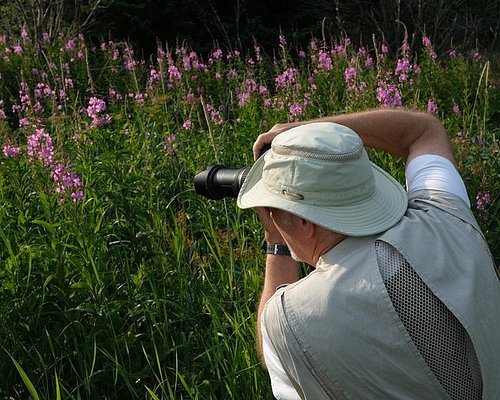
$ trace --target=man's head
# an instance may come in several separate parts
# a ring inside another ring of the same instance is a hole
[[[383,170],[370,162],[361,140],[355,132],[344,126],[332,123],[318,122],[296,127],[282,133],[274,139],[270,150],[253,165],[239,193],[238,204],[241,208],[266,207],[283,210],[331,231],[350,236],[366,236],[382,232],[398,222],[407,208],[407,199],[405,189]]]

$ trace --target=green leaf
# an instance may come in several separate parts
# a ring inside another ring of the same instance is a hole
[[[34,386],[21,366],[13,357],[9,354],[15,366],[26,386],[34,400],[40,400],[40,398]]]

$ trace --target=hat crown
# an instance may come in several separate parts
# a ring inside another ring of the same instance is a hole
[[[322,160],[341,161],[354,160],[361,156],[363,149],[363,144],[359,136],[349,128],[338,124],[325,122],[319,122],[299,126],[284,132],[276,137],[272,143],[272,151],[277,154],[288,156],[294,156],[318,159]]]
[[[312,123],[297,127],[278,135],[272,143],[271,150],[266,154],[264,159],[265,163],[262,175],[263,182],[269,191],[290,200],[317,206],[340,206],[363,201],[370,197],[375,189],[372,168],[362,142],[358,135],[347,127],[332,123]]]

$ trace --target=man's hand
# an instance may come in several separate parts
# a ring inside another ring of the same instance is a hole
[[[269,208],[260,207],[255,208],[263,227],[265,236],[266,242],[276,244],[286,244],[282,236],[276,227],[271,217]]]
[[[304,122],[292,122],[294,123],[276,124],[268,131],[259,135],[253,145],[253,150],[254,160],[257,160],[259,158],[262,151],[265,146],[271,144],[272,140],[279,134],[291,128],[304,124]]]

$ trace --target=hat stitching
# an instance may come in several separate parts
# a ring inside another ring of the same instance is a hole
[[[285,146],[275,145],[272,146],[272,152],[279,155],[292,156],[316,159],[326,161],[349,161],[359,159],[363,151],[363,143],[361,142],[352,150],[348,152],[335,154],[329,153],[325,153],[306,151],[294,149],[291,149]]]

